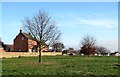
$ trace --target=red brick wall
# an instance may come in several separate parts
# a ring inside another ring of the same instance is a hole
[[[19,33],[17,37],[16,35],[16,38],[14,40],[14,50],[17,51],[28,51],[28,39],[24,36],[22,35],[24,34]]]

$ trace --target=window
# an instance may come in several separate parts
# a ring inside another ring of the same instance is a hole
[[[22,37],[22,40],[24,40],[24,37]]]

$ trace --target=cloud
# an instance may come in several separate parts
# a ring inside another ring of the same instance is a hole
[[[91,12],[93,13],[83,14],[68,14],[63,17],[64,18],[59,19],[58,23],[58,27],[59,26],[70,28],[79,28],[84,26],[88,27],[87,26],[91,27],[90,26],[92,27],[106,29],[117,29],[118,27],[118,20],[117,15],[113,16],[107,16],[106,14],[96,13]]]
[[[86,18],[87,19],[83,18],[77,18],[77,19],[79,23],[84,25],[97,27],[101,28],[105,28],[109,29],[113,28],[117,28],[118,26],[117,20],[104,18],[92,18],[94,19]]]

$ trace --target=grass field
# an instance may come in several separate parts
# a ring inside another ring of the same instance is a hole
[[[43,56],[42,59],[43,57],[43,61],[42,63],[38,63],[38,57],[24,57],[16,58],[2,59],[2,74],[5,75],[117,75],[120,68],[120,67],[115,65],[118,64],[118,57],[113,56],[109,57],[106,56],[102,57],[94,57],[96,56],[92,57],[80,56]]]

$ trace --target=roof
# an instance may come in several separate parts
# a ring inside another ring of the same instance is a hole
[[[27,39],[35,40],[30,33],[25,33],[21,31],[23,30],[20,30],[20,33],[24,35]],[[42,45],[46,45],[47,47],[47,44],[43,41],[42,40]]]
[[[13,45],[5,44],[11,49],[13,49]]]
[[[21,29],[19,34],[23,34],[27,39],[29,39],[33,40],[33,38],[30,33],[26,33],[22,32],[22,31]]]
[[[26,33],[22,33],[25,37],[29,39],[34,40],[34,39],[31,35]],[[46,45],[47,47],[47,44],[46,43],[42,41],[42,45]]]
[[[34,40],[33,39],[33,38],[30,34],[24,33],[22,33],[26,38]]]

